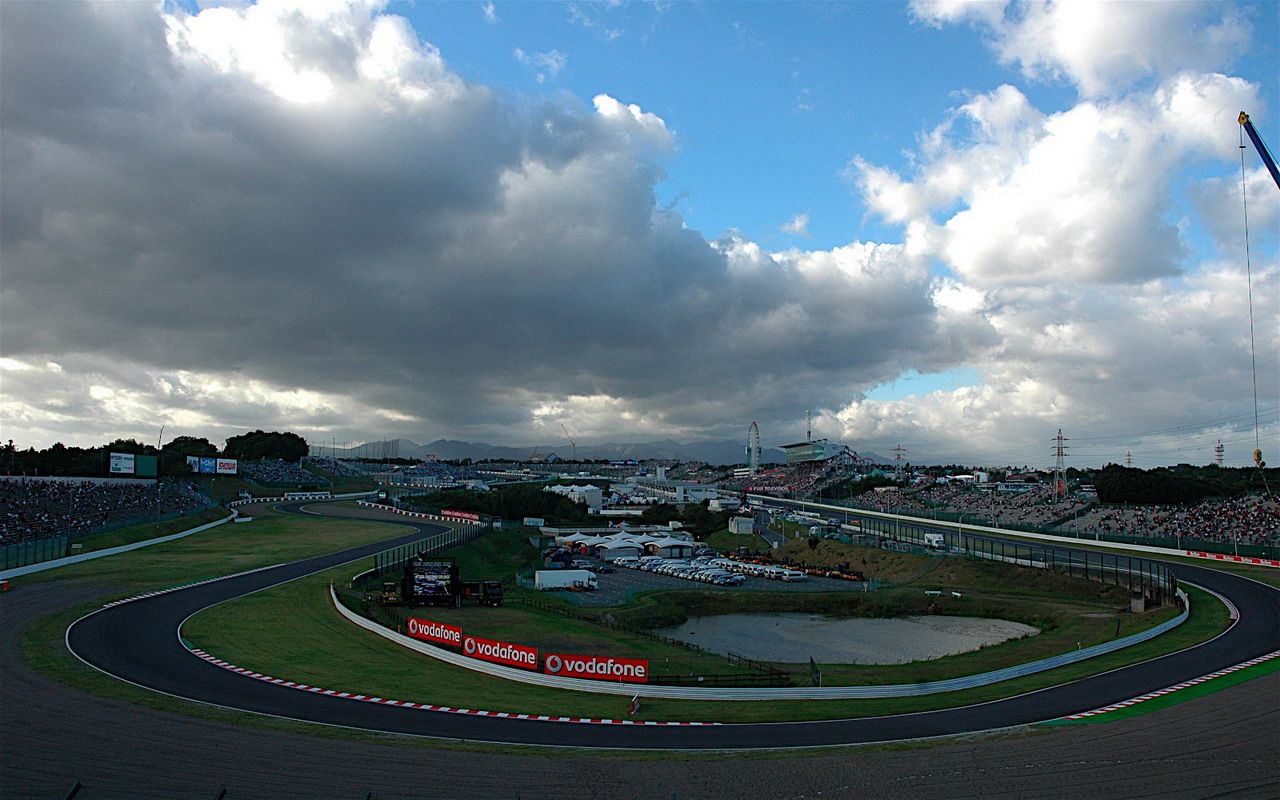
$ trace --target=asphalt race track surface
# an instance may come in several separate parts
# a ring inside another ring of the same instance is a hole
[[[921,749],[843,750],[836,754],[787,759],[673,756],[635,760],[577,752],[545,756],[435,749],[429,740],[373,735],[351,741],[251,728],[166,713],[88,695],[35,674],[22,660],[17,645],[26,622],[101,595],[103,588],[33,585],[5,594],[0,639],[0,798],[63,797],[74,780],[84,780],[81,800],[109,797],[213,797],[224,783],[230,800],[243,797],[436,797],[480,798],[533,797],[1081,797],[1279,797],[1280,783],[1280,676],[1274,675],[1137,719],[1028,734],[966,737]],[[1275,650],[1280,634],[1280,592],[1225,573],[1178,565],[1178,575],[1228,596],[1241,611],[1241,621],[1227,635],[1192,651],[1032,695],[966,709],[875,720],[685,729],[577,725],[484,719],[376,706],[303,693],[236,676],[193,657],[176,640],[177,623],[201,607],[385,547],[386,543],[116,606],[85,618],[70,631],[71,647],[101,668],[158,690],[268,714],[399,732],[475,740],[670,748],[763,747],[915,737],[1024,724],[1121,700]]]

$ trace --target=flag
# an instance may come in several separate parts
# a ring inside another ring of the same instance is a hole
[[[640,705],[638,694],[632,698],[629,705],[628,712],[629,715],[635,715],[639,709]]]

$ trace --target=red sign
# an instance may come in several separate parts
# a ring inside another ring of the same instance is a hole
[[[545,656],[543,672],[550,675],[588,679],[638,683],[647,683],[649,669],[648,660],[552,653]]]
[[[452,517],[461,519],[465,519],[478,522],[480,519],[479,515],[474,513],[454,510],[448,510],[446,509],[441,511],[441,515],[447,517]]]
[[[410,618],[408,622],[408,633],[411,637],[436,643],[458,647],[462,647],[462,628],[455,626],[424,619]]]
[[[523,645],[501,642],[470,636],[464,636],[462,646],[464,654],[478,659],[536,671],[538,660],[538,649]]]

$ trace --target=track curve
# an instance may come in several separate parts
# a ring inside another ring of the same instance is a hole
[[[212,705],[300,721],[408,735],[487,742],[555,746],[685,750],[802,747],[896,741],[974,733],[1034,723],[1119,702],[1280,649],[1280,591],[1249,579],[1203,567],[1175,564],[1179,578],[1225,596],[1239,611],[1239,620],[1220,636],[1195,648],[1089,678],[1011,698],[966,707],[888,717],[779,723],[731,724],[708,727],[599,726],[458,715],[348,701],[245,678],[192,656],[177,639],[181,621],[206,607],[367,556],[442,529],[439,525],[395,520],[418,529],[413,534],[103,608],[73,623],[66,632],[67,647],[82,661],[110,675],[151,690]]]

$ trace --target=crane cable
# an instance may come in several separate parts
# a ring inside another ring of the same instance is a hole
[[[1239,133],[1239,141],[1245,249],[1251,355],[1254,420],[1255,424],[1255,448],[1253,457],[1268,497],[1272,495],[1264,472],[1265,463],[1260,446],[1260,433],[1257,388],[1256,350],[1252,293],[1251,260],[1247,203],[1247,184],[1245,162],[1244,127],[1242,123]]]

